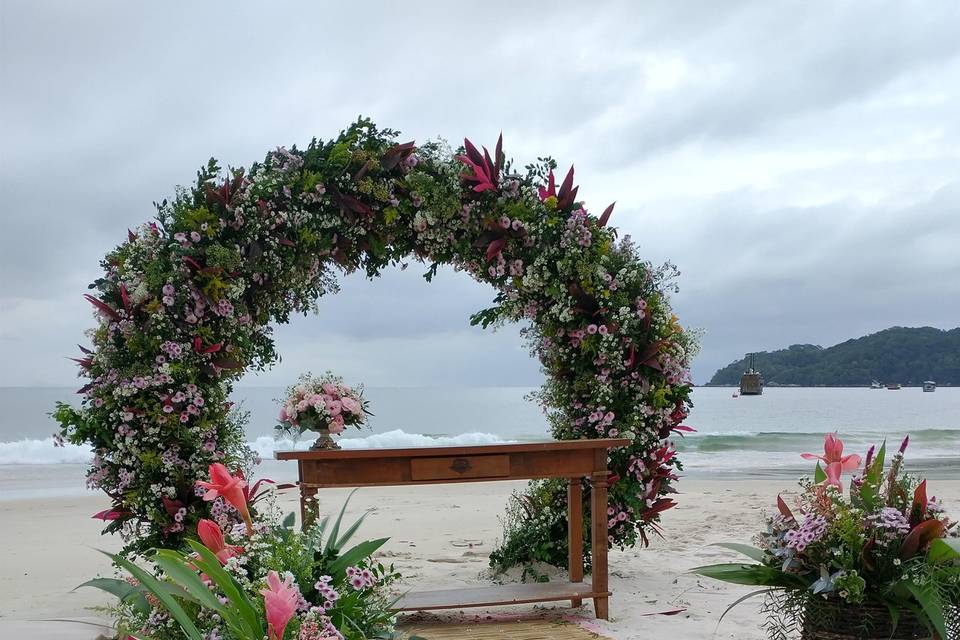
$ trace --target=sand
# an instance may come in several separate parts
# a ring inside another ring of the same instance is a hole
[[[745,604],[732,611],[718,628],[718,619],[728,604],[751,589],[717,583],[688,574],[690,567],[736,557],[710,543],[724,541],[748,542],[762,524],[762,511],[772,509],[777,491],[795,486],[790,480],[722,480],[684,479],[679,507],[663,515],[667,541],[655,538],[650,548],[610,553],[611,621],[596,623],[596,630],[614,639],[627,640],[669,635],[672,640],[719,638],[762,639],[756,604]],[[96,549],[117,550],[120,541],[99,534],[102,524],[89,516],[107,505],[101,496],[82,498],[0,501],[0,637],[95,639],[99,632],[95,626],[50,620],[103,620],[93,608],[110,603],[110,596],[93,589],[72,589],[96,574],[111,575],[110,561]],[[410,588],[427,589],[488,584],[487,556],[500,535],[499,517],[510,491],[524,483],[480,483],[476,484],[364,489],[356,494],[349,510],[355,514],[370,511],[360,535],[369,538],[390,536],[383,555],[401,571]],[[589,603],[576,612],[558,605],[512,607],[494,612],[558,617],[572,613],[588,619],[592,614]],[[933,489],[952,513],[960,513],[960,480],[935,481]],[[329,490],[320,493],[322,509],[339,509],[347,491]],[[292,492],[280,501],[292,511],[296,501]],[[685,612],[667,617],[656,613],[685,607]],[[469,619],[489,612],[467,610],[462,616]]]

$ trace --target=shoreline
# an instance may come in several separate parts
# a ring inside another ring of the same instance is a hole
[[[84,501],[101,499],[104,495],[98,490],[87,490],[84,485],[88,463],[60,463],[56,464],[26,464],[0,465],[0,504],[39,500],[46,501],[67,500]],[[800,478],[810,476],[809,463],[801,462],[794,465],[763,467],[751,467],[740,470],[724,468],[697,467],[684,469],[676,486],[682,495],[686,487],[708,482],[728,483],[777,481],[779,485],[789,486]],[[960,480],[960,456],[949,458],[910,461],[909,468],[910,473],[923,476],[935,482]],[[253,479],[268,478],[280,483],[296,483],[296,466],[269,459],[254,471]]]

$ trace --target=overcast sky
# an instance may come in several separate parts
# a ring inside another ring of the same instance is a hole
[[[703,351],[693,368],[698,382],[746,352],[808,342],[827,345],[894,325],[952,327],[960,324],[960,8],[956,2],[791,2],[535,3],[391,2],[57,2],[0,0],[0,385],[73,385],[76,370],[68,359],[94,319],[82,295],[99,272],[99,257],[125,238],[126,229],[152,217],[151,202],[169,195],[212,155],[231,165],[249,165],[269,149],[333,135],[361,113],[418,140],[439,136],[491,143],[502,129],[507,153],[523,163],[543,154],[576,165],[580,194],[594,211],[617,199],[613,221],[655,262],[671,259],[682,271],[674,306],[684,324],[704,329]],[[468,328],[468,314],[489,304],[493,292],[448,269],[428,286],[416,266],[371,282],[351,276],[340,295],[323,300],[320,317],[300,318],[276,333],[284,362],[266,375],[246,377],[245,383],[286,385],[300,370],[330,368],[371,385],[537,385],[541,375],[513,329],[492,334]]]

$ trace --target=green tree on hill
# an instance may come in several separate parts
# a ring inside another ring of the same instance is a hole
[[[755,353],[756,365],[768,384],[811,386],[847,386],[868,385],[872,380],[916,386],[927,380],[933,380],[942,385],[960,385],[960,328],[945,330],[929,327],[912,328],[894,327],[863,337],[849,340],[827,348],[811,344],[795,345],[776,351]],[[707,385],[736,385],[748,366],[747,357],[727,365],[715,373]]]

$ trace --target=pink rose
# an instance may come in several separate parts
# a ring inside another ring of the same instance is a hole
[[[333,417],[329,426],[329,431],[334,434],[339,434],[343,432],[344,428],[344,421],[343,416],[338,414]]]
[[[281,408],[279,416],[279,420],[282,422],[286,422],[288,420],[288,416],[285,408]]]
[[[341,399],[341,404],[343,409],[358,416],[363,414],[362,407],[360,403],[354,399],[350,397],[345,397]]]
[[[325,394],[333,395],[336,393],[337,389],[335,385],[331,383],[326,383],[321,386]]]
[[[336,417],[340,417],[342,406],[341,401],[335,400],[329,400],[325,403],[326,405],[327,413],[332,416]]]

